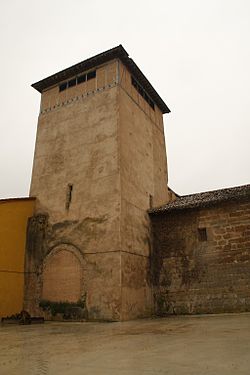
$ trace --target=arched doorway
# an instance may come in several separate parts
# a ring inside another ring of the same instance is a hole
[[[82,265],[77,250],[63,247],[58,247],[52,250],[45,260],[43,270],[43,278],[42,299],[57,302],[65,301],[70,302],[76,302],[81,299],[82,277]]]

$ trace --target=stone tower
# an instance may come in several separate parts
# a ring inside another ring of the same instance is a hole
[[[44,300],[54,302],[65,301],[72,302],[83,301],[89,319],[126,320],[150,315],[152,311],[152,296],[149,273],[149,260],[151,247],[150,224],[147,209],[168,202],[167,177],[167,166],[163,124],[163,116],[169,109],[134,62],[121,45],[42,80],[32,85],[41,95],[41,107],[39,117],[30,195],[37,198],[35,214],[30,220],[27,231],[25,308],[34,314],[38,312],[40,302]]]

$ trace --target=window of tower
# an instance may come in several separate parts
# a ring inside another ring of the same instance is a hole
[[[76,78],[72,79],[69,81],[68,82],[68,87],[72,87],[76,85]]]
[[[72,184],[68,184],[67,188],[66,197],[66,202],[65,206],[66,210],[69,210],[70,205],[72,200],[72,196],[73,186]]]
[[[206,241],[207,241],[207,229],[205,228],[198,228],[198,237],[199,241],[203,242]]]
[[[68,84],[69,83],[65,82],[59,85],[59,92],[63,91],[68,88],[67,87]]]
[[[154,103],[143,88],[142,87],[135,79],[132,75],[131,78],[131,82],[132,84],[139,93],[151,107],[154,111],[155,107],[154,109]]]
[[[96,71],[92,71],[88,73],[87,74],[87,80],[88,80],[92,79],[96,77]]]
[[[68,88],[73,87],[77,85],[92,79],[96,78],[96,70],[94,70],[76,77],[71,79],[68,81],[60,84],[59,87],[59,92],[66,90]]]
[[[86,74],[82,75],[77,77],[77,84],[80,84],[86,81]]]

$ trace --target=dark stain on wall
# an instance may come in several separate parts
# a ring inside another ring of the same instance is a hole
[[[46,250],[47,235],[49,227],[48,220],[48,216],[40,214],[29,218],[27,227],[26,246],[26,268],[31,272],[36,272],[42,261]]]
[[[99,217],[87,217],[80,221],[70,221],[68,220],[50,225],[48,214],[38,214],[30,218],[27,225],[25,271],[25,290],[24,305],[27,310],[33,312],[39,311],[39,305],[41,298],[43,279],[43,264],[44,260],[51,250],[57,246],[70,245],[79,250],[84,257],[84,251],[90,241],[96,238],[100,238],[105,232],[105,226],[103,225],[109,219],[106,215]]]

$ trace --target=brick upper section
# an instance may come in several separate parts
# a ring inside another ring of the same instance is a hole
[[[195,194],[188,195],[182,196],[175,200],[165,205],[158,207],[149,210],[149,214],[158,214],[172,212],[172,211],[188,209],[193,208],[199,208],[212,206],[220,202],[250,200],[250,184],[246,185],[236,187],[217,190]]]
[[[41,93],[46,89],[66,80],[74,76],[101,65],[115,59],[120,59],[125,66],[127,67],[131,74],[135,77],[151,98],[163,113],[169,113],[170,110],[166,104],[159,95],[145,76],[133,60],[129,56],[129,55],[122,45],[113,48],[81,62],[37,82],[31,85]]]

